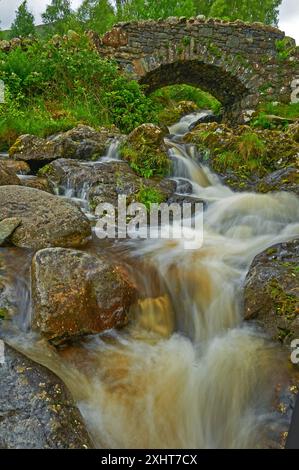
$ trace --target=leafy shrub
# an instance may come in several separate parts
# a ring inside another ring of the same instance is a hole
[[[286,61],[292,55],[294,51],[296,46],[294,44],[292,40],[287,37],[284,38],[284,39],[276,41],[276,48],[278,55],[279,60],[284,61]]]
[[[0,132],[6,135],[32,132],[38,135],[44,135],[53,131],[64,130],[79,123],[83,123],[95,126],[115,124],[124,132],[128,133],[141,123],[155,120],[155,111],[151,100],[146,97],[141,86],[136,82],[130,80],[119,71],[116,64],[101,58],[91,45],[87,37],[74,34],[69,37],[63,37],[56,36],[47,42],[37,41],[24,50],[17,48],[13,50],[8,54],[0,52],[0,78],[4,80],[9,96],[8,104],[0,105]]]

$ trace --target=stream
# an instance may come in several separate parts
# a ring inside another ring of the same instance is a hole
[[[57,373],[68,386],[78,405],[96,448],[168,448],[175,449],[256,448],[263,447],[271,434],[279,431],[279,417],[273,407],[275,385],[287,375],[285,353],[268,339],[255,325],[243,323],[242,286],[251,263],[255,256],[272,245],[295,238],[299,233],[299,201],[293,194],[280,192],[268,194],[236,193],[223,185],[217,175],[200,162],[200,157],[193,146],[183,144],[181,138],[200,116],[194,113],[170,128],[171,135],[165,139],[173,164],[172,177],[178,182],[178,189],[186,183],[193,191],[187,196],[205,201],[203,246],[197,250],[184,250],[183,240],[126,240],[111,242],[98,240],[95,236],[85,250],[96,254],[105,250],[111,258],[126,266],[138,287],[141,298],[131,311],[133,320],[126,329],[87,338],[65,349],[57,350],[30,330],[30,293],[29,288],[31,252],[17,249],[9,250],[11,273],[18,299],[18,314],[7,336],[9,341],[33,359]],[[87,201],[88,187],[74,188],[69,183],[61,196],[74,199],[92,220]],[[114,141],[103,161],[118,159],[117,145]],[[102,161],[88,164],[100,165]]]

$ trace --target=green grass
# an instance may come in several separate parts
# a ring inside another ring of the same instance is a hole
[[[148,187],[142,187],[139,192],[136,199],[140,203],[144,204],[149,212],[151,205],[152,204],[160,204],[164,202],[165,198],[163,194],[158,190],[154,188]]]
[[[287,127],[289,123],[288,120],[294,120],[299,119],[299,103],[281,104],[283,103],[275,104],[271,103],[267,103],[260,106],[257,116],[253,119],[251,124],[253,127],[257,127],[265,129],[275,129],[278,125],[278,123],[274,122],[273,119],[270,119],[269,116],[277,116],[282,118],[281,123],[279,123],[280,127]],[[285,119],[285,122],[282,120]]]

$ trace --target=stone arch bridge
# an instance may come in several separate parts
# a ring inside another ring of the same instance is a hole
[[[223,105],[227,118],[242,122],[246,121],[260,102],[266,101],[290,103],[292,93],[298,96],[299,72],[299,49],[292,38],[286,38],[284,33],[275,28],[257,23],[250,24],[239,21],[231,22],[198,17],[189,19],[183,18],[169,18],[165,20],[122,23],[116,25],[101,38],[97,38],[97,48],[102,56],[115,59],[124,70],[141,83],[147,85],[149,92],[164,86],[184,83],[199,87],[215,96]]]

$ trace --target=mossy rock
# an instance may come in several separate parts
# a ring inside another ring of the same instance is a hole
[[[143,124],[137,128],[129,135],[127,140],[121,147],[120,152],[123,159],[128,162],[132,169],[140,176],[147,178],[155,176],[165,176],[168,172],[170,168],[170,160],[168,156],[166,147],[164,143],[164,133],[162,129],[152,124]]]
[[[277,245],[267,250],[255,258],[250,269],[245,283],[244,304],[244,314],[246,320],[254,320],[265,329],[271,338],[286,344],[299,337],[299,240],[295,240],[290,242]]]

